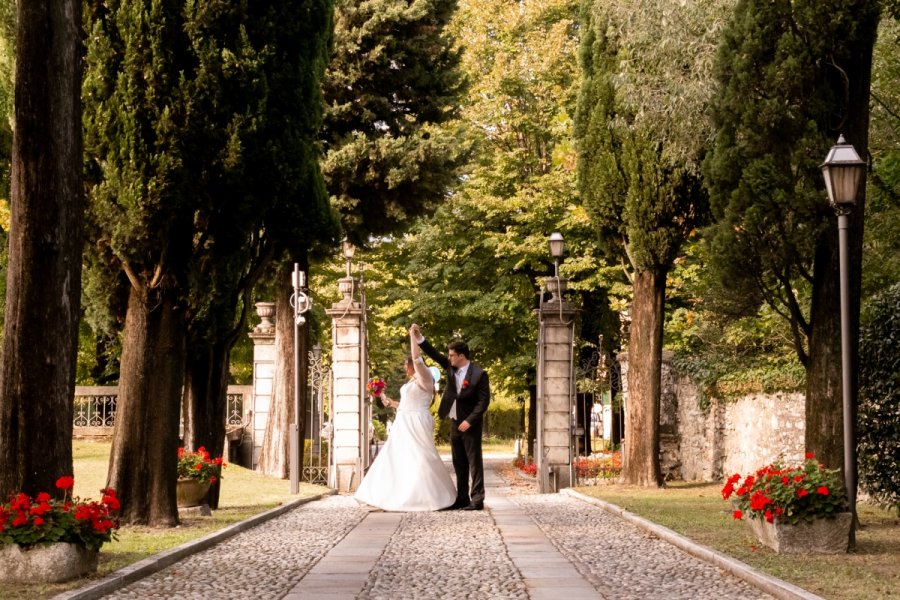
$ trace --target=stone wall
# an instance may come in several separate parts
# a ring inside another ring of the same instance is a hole
[[[701,408],[696,386],[672,369],[668,354],[664,356],[660,415],[660,452],[662,473],[668,479],[683,479],[687,481],[718,481],[733,473],[746,474],[774,461],[801,462],[804,455],[805,416],[805,399],[802,393],[751,394],[735,400],[711,399],[708,406]],[[619,355],[623,379],[627,381],[627,355]],[[627,406],[627,385],[623,385]]]

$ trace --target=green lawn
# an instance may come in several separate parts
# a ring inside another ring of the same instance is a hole
[[[172,528],[125,527],[119,529],[118,540],[102,546],[97,573],[89,578],[63,584],[43,585],[4,586],[0,591],[0,600],[27,600],[51,597],[59,593],[80,587],[89,582],[162,551],[175,547],[300,497],[307,497],[330,492],[328,488],[301,483],[299,496],[290,495],[290,481],[261,476],[254,471],[229,464],[224,471],[219,509],[210,517],[196,517],[182,518],[180,527]],[[110,444],[106,442],[76,440],[73,445],[75,474],[75,495],[84,498],[100,499],[99,489],[105,487]]]
[[[837,555],[779,555],[758,543],[748,532],[744,523],[732,520],[732,507],[721,498],[719,485],[672,482],[665,489],[648,489],[614,485],[576,488],[580,493],[602,499],[668,528],[695,541],[742,561],[755,568],[829,599],[842,600],[866,600],[900,598],[900,519],[896,514],[865,504],[859,504],[858,511],[862,527],[857,530],[857,549],[852,553]]]

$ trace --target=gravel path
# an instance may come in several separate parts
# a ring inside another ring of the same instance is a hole
[[[104,598],[114,599],[147,598],[172,599],[267,599],[280,598],[308,572],[310,568],[362,520],[369,513],[350,497],[330,496],[324,499],[307,504],[250,530],[239,534],[210,549],[191,556]]]
[[[554,544],[596,588],[605,599],[638,600],[650,598],[709,600],[768,598],[772,597],[745,582],[724,573],[718,568],[700,560],[594,506],[564,495],[548,494],[515,497],[515,501],[537,522],[543,532]]]
[[[211,548],[191,556],[106,597],[112,599],[148,598],[185,599],[314,599],[322,598],[471,600],[616,599],[739,599],[770,598],[758,589],[686,553],[598,507],[563,494],[536,495],[532,486],[518,479],[502,480],[496,471],[504,463],[496,461],[488,473],[488,510],[477,512],[384,513],[361,507],[350,496],[331,496],[301,506]]]

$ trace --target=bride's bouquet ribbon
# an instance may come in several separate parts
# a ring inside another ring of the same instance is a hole
[[[373,396],[379,397],[387,384],[382,378],[378,377],[373,377],[367,382],[366,387],[367,391]]]

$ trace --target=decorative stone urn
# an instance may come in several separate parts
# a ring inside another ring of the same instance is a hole
[[[750,529],[760,542],[780,554],[838,554],[848,552],[849,532],[852,516],[850,512],[838,513],[834,519],[825,518],[817,519],[811,522],[801,522],[795,525],[778,522],[770,523],[763,520],[751,518],[745,519]]]
[[[561,278],[551,277],[547,277],[545,280],[546,289],[551,295],[550,302],[560,302],[562,299],[562,295],[567,289],[567,280]]]
[[[257,314],[261,319],[260,324],[256,326],[255,331],[263,333],[274,331],[274,323],[270,320],[275,314],[275,302],[258,302],[254,304]]]
[[[182,508],[200,506],[202,500],[210,488],[210,483],[201,483],[199,480],[190,478],[182,478],[177,480],[177,507]]]
[[[47,544],[38,544],[30,546],[21,546],[17,544],[0,544],[0,582],[15,583],[56,583],[73,579],[97,569],[99,550],[88,550],[84,545],[58,542]]]

